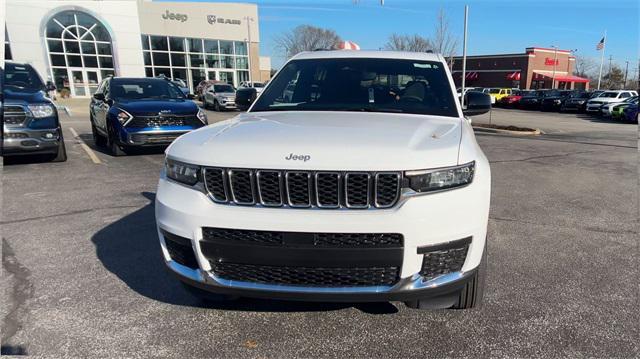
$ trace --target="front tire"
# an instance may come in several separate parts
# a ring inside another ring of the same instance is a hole
[[[101,135],[97,130],[92,120],[91,124],[92,134],[95,145],[99,147],[105,147],[107,141],[104,136]]]
[[[59,131],[59,143],[56,155],[55,156],[52,161],[55,162],[63,162],[67,161],[67,156],[66,149],[63,136],[61,131]]]
[[[487,247],[485,241],[485,245],[482,259],[477,270],[471,279],[467,283],[459,294],[457,302],[449,309],[470,309],[480,307],[482,302],[486,278],[487,264]]]
[[[123,156],[126,155],[126,154],[119,145],[115,137],[114,130],[110,129],[108,132],[107,144],[112,156],[117,157]]]
[[[215,111],[220,112],[221,110],[221,108],[219,103],[216,99],[214,102],[214,107]]]

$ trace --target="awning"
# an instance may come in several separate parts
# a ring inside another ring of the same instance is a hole
[[[509,80],[519,81],[521,78],[521,73],[518,71],[514,71],[516,72],[509,73],[506,78]]]
[[[586,83],[590,82],[590,80],[585,78],[582,78],[577,76],[560,74],[556,74],[555,77],[555,81],[560,82],[569,82]],[[535,72],[534,70],[534,75],[533,79],[536,80],[541,80],[545,78],[552,79],[553,75],[549,73],[543,73]]]
[[[468,72],[465,77],[468,80],[475,80],[479,78],[478,72]]]
[[[568,75],[564,75],[562,76],[557,76],[555,77],[555,81],[562,82],[569,82],[586,83],[590,82],[590,80],[585,78],[577,77],[579,76]]]

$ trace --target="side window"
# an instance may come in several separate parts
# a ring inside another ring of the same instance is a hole
[[[629,93],[625,92],[623,93],[621,93],[619,97],[620,98],[626,98],[630,97]]]
[[[108,79],[104,81],[104,84],[102,90],[105,97],[105,98],[109,98],[110,88],[110,79],[109,81]]]
[[[105,84],[107,81],[108,80],[103,80],[99,85],[96,91],[96,93],[100,94],[104,92],[103,91]]]

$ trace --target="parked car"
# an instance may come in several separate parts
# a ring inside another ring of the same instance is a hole
[[[519,102],[522,97],[532,94],[535,91],[525,90],[512,90],[512,94],[508,96],[502,98],[496,102],[496,106],[506,108],[515,108],[519,106]]]
[[[619,103],[607,104],[603,105],[601,109],[602,115],[606,117],[612,117],[612,119],[619,120],[623,118],[624,114],[623,109],[633,104],[638,104],[638,97],[634,96],[627,99]]]
[[[187,96],[190,92],[189,88],[185,81],[179,78],[173,79],[164,75],[165,74],[161,74],[155,77],[162,79],[163,79],[167,81],[171,81],[174,84],[179,87],[182,92]]]
[[[592,93],[587,92],[583,91],[575,91],[567,98],[562,103],[560,108],[560,112],[569,112],[567,111],[583,112],[585,111],[587,100],[592,97]]]
[[[539,110],[541,105],[542,100],[544,99],[545,95],[549,90],[536,90],[523,96],[522,96],[519,102],[518,106],[520,109],[531,110]]]
[[[636,91],[626,90],[608,90],[598,96],[598,97],[590,99],[587,103],[586,108],[587,113],[597,114],[601,114],[602,105],[606,104],[617,103],[621,102],[628,98],[638,95]]]
[[[491,97],[492,104],[494,104],[499,100],[512,94],[512,90],[509,88],[492,88],[489,90],[489,94]]]
[[[540,111],[560,111],[562,105],[567,98],[569,98],[574,91],[572,90],[552,90],[545,94],[545,96],[542,100],[540,104]]]
[[[326,301],[404,301],[412,308],[473,308],[481,303],[487,259],[486,249],[491,180],[489,163],[475,139],[470,122],[464,117],[490,111],[489,95],[467,92],[467,110],[461,110],[445,58],[437,54],[409,52],[320,51],[299,53],[287,62],[247,112],[178,138],[166,151],[166,166],[159,180],[155,209],[162,254],[169,269],[197,296],[226,300],[230,296]],[[295,102],[283,102],[284,92],[295,77],[298,81],[292,90]],[[390,79],[385,83],[373,81],[380,78]],[[321,68],[324,76],[316,75]]]
[[[190,131],[201,127],[207,124],[207,118],[205,113],[171,81],[153,78],[131,78],[109,77],[102,81],[90,102],[90,119],[94,141],[99,146],[106,146],[114,156],[124,155],[128,149],[136,147],[168,145],[179,136]]]
[[[214,80],[202,80],[204,81],[200,81],[198,85],[196,86],[195,93],[196,98],[200,101],[204,101],[204,92],[207,88],[216,83],[221,83],[220,81]]]
[[[639,122],[638,123],[639,104],[637,103],[629,106],[624,109],[624,115],[623,119],[627,122],[635,123],[638,124]]]
[[[236,109],[235,97],[236,89],[232,85],[224,83],[217,83],[208,87],[204,93],[203,105],[205,108],[209,108],[213,107],[217,111],[228,110],[232,110]]]
[[[261,82],[257,82],[253,81],[253,82],[248,81],[244,81],[240,83],[239,88],[247,88],[245,87],[251,88],[255,88],[257,93],[259,94],[264,89],[265,85],[265,83]]]
[[[57,110],[55,105],[46,93],[56,88],[51,82],[45,84],[35,69],[29,64],[10,62],[6,62],[5,67],[2,86],[3,100],[2,107],[3,113],[2,156],[28,155],[39,154],[49,155],[54,162],[63,162],[67,160],[66,150],[61,126]]]

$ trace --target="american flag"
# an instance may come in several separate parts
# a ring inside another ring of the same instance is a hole
[[[598,50],[602,50],[604,48],[605,42],[605,37],[603,37],[597,45],[596,48]]]

